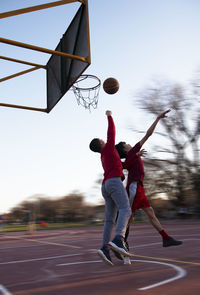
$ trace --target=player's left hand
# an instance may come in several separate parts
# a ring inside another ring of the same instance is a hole
[[[167,117],[166,114],[170,112],[172,110],[169,109],[159,115],[158,118],[159,119]]]
[[[145,149],[141,149],[138,153],[135,154],[139,157],[143,156],[144,158],[147,152]]]

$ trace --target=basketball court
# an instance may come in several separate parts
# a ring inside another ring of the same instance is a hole
[[[163,224],[169,233],[174,237],[183,241],[183,245],[176,247],[163,248],[160,237],[150,225],[142,224],[133,226],[134,231],[130,235],[130,251],[134,253],[131,265],[125,265],[113,256],[114,267],[105,265],[97,255],[97,251],[101,246],[103,227],[76,228],[57,231],[41,231],[31,236],[21,233],[11,233],[0,236],[0,295],[28,295],[32,294],[43,295],[64,295],[68,294],[79,295],[93,294],[98,295],[106,294],[113,295],[149,294],[154,295],[161,294],[180,295],[198,295],[200,291],[200,259],[199,255],[200,239],[200,221],[171,221]],[[48,62],[43,64],[28,60],[24,60],[11,56],[0,56],[2,60],[19,64],[23,64],[31,68],[1,78],[0,82],[5,83],[14,78],[40,70],[44,70],[46,75],[46,104],[44,108],[13,103],[0,102],[1,107],[22,109],[30,111],[38,111],[50,113],[68,91],[72,90],[77,98],[77,103],[88,109],[97,107],[99,91],[102,82],[95,75],[86,75],[85,72],[91,63],[89,26],[88,1],[63,0],[21,9],[0,14],[1,19],[28,13],[74,2],[80,2],[80,6],[75,13],[69,26],[63,29],[63,34],[60,38],[60,42],[54,45],[55,50],[1,37],[0,42],[12,46],[49,54]]]
[[[183,245],[176,247],[162,248],[161,239],[150,224],[140,224],[132,226],[132,231],[130,235],[130,249],[134,254],[131,265],[124,265],[112,255],[114,266],[109,266],[103,263],[98,257],[97,252],[101,245],[102,227],[73,228],[59,231],[41,231],[32,236],[21,233],[11,233],[0,237],[0,250],[1,254],[0,271],[0,294],[8,294],[19,295],[32,294],[43,295],[59,294],[63,295],[70,294],[77,295],[90,293],[96,295],[111,294],[170,294],[174,295],[181,294],[189,294],[198,295],[200,290],[200,284],[199,280],[200,270],[200,259],[198,254],[200,245],[200,221],[172,221],[162,223],[169,233],[174,237],[183,241]]]

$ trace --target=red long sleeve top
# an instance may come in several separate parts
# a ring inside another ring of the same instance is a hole
[[[115,125],[112,116],[108,116],[108,124],[107,137],[107,141],[104,148],[102,149],[101,154],[101,160],[104,171],[104,178],[102,184],[107,180],[114,177],[121,177],[122,181],[126,177],[124,177],[122,164],[118,153],[116,149],[115,148]]]
[[[123,163],[123,168],[128,170],[127,189],[128,189],[131,183],[132,182],[134,181],[143,182],[145,173],[144,172],[144,168],[143,163],[141,157],[137,157],[136,154],[136,153],[140,151],[141,146],[139,141],[128,153],[126,157],[126,159]]]

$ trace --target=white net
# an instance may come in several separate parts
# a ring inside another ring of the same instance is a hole
[[[82,105],[84,108],[89,110],[90,111],[91,111],[91,107],[95,109],[96,109],[98,104],[98,100],[101,82],[99,78],[93,75],[81,75],[78,80],[73,84],[72,89],[76,97],[78,105]]]

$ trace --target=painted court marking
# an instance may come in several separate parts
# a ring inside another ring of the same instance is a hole
[[[36,258],[32,259],[20,260],[9,261],[5,262],[1,262],[0,265],[16,264],[21,263],[33,262],[38,261],[49,260],[62,258],[67,257],[78,256],[82,254],[67,254],[69,255],[64,255],[56,256],[48,257]]]
[[[144,262],[148,263],[159,264],[167,266],[172,268],[176,270],[177,272],[178,273],[174,276],[168,279],[155,283],[151,285],[140,288],[137,290],[146,290],[157,287],[162,285],[167,284],[173,281],[183,278],[187,273],[184,269],[178,266],[170,264],[170,263],[161,262],[145,260],[130,260],[134,262],[136,262],[135,261],[144,263]],[[97,260],[95,261],[86,261],[78,262],[66,263],[58,264],[55,266],[66,266],[82,264],[97,263],[102,262],[101,260]]]
[[[177,272],[177,275],[171,278],[154,284],[144,287],[137,289],[140,290],[146,290],[163,285],[182,278],[186,276],[187,273],[186,270],[185,270],[178,266],[167,263],[164,263],[155,261],[139,260],[135,260],[139,262],[144,262],[158,264],[163,264],[170,267],[174,268]]]
[[[19,236],[21,237],[9,236],[9,238],[20,240],[26,240],[24,241],[34,242],[42,244],[54,245],[57,246],[68,247],[77,249],[81,249],[81,247],[68,244],[57,243],[45,241],[33,239],[31,238],[26,238]]]
[[[154,257],[138,255],[134,255],[134,257],[142,258],[147,260],[141,260],[134,259],[131,261],[135,262],[150,263],[164,265],[167,267],[173,268],[176,272],[174,276],[159,282],[137,289],[138,290],[143,290],[143,291],[173,282],[174,281],[182,278],[186,276],[187,274],[186,270],[174,264],[176,263],[200,266],[200,262],[194,262],[177,260],[168,258]],[[80,254],[73,254],[58,256],[47,257],[43,257],[31,259],[11,261],[5,262],[1,262],[0,265],[13,264],[31,262],[52,259],[57,259],[67,257],[83,255],[79,253]],[[12,237],[13,239],[24,240],[31,242],[37,243],[43,245],[47,244],[48,245],[54,245],[63,247],[67,247],[77,249],[82,249],[82,247],[68,244],[58,243],[51,242],[42,240],[22,237]],[[82,264],[97,263],[103,262],[100,260],[84,261],[58,264],[55,266],[66,266]],[[13,295],[2,285],[0,285],[0,295]],[[149,245],[161,244],[159,243],[153,243],[149,244],[144,244],[133,247],[134,248],[145,247]],[[199,238],[187,238],[182,241],[200,241]],[[89,249],[87,251],[92,253],[93,249]],[[94,250],[96,253],[96,248]],[[153,259],[149,261],[148,259]]]
[[[0,285],[0,292],[4,295],[13,295],[2,285]]]
[[[156,257],[146,256],[134,254],[135,257],[137,257],[149,259],[156,260],[167,261],[175,263],[187,264],[191,265],[195,265],[200,266],[200,262],[195,262],[185,261],[172,259],[168,258],[164,258]]]

